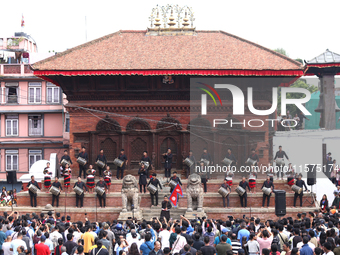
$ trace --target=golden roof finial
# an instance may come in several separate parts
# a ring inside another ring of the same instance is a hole
[[[171,13],[169,19],[170,23],[169,21],[168,24],[171,28],[172,27],[177,23],[174,21],[175,19],[173,16],[173,8],[171,8]]]

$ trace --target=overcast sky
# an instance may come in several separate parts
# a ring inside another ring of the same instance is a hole
[[[340,39],[338,10],[340,10],[340,0],[329,1],[291,0],[282,1],[252,0],[239,1],[233,0],[185,1],[145,0],[141,1],[85,0],[47,0],[23,0],[9,1],[1,0],[0,27],[0,37],[13,36],[15,31],[20,31],[21,14],[23,13],[25,22],[24,31],[31,35],[36,41],[40,52],[55,51],[59,52],[86,42],[85,37],[85,15],[87,19],[87,37],[89,41],[114,32],[121,29],[138,30],[143,30],[150,26],[149,18],[152,8],[158,5],[175,4],[192,6],[196,18],[195,25],[198,30],[222,30],[254,42],[271,49],[284,48],[291,58],[300,58],[309,60],[328,49],[340,54]]]

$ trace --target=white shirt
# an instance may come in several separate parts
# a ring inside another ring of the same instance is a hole
[[[326,255],[333,255],[335,254],[331,251],[327,252],[329,253],[323,253]]]
[[[140,251],[139,248],[140,250],[140,246],[143,242],[139,240],[137,239],[139,238],[131,238],[130,241],[127,241],[129,245],[129,248],[131,248],[131,246],[133,243],[137,243],[136,244],[138,248],[138,251]]]
[[[74,238],[73,236],[73,242],[77,243],[78,241],[81,237],[82,233],[78,232],[79,231],[74,231],[73,234]]]
[[[2,246],[3,252],[4,250],[4,255],[12,255],[13,253],[14,252],[10,251],[11,242],[4,242]]]
[[[169,237],[170,239],[170,232],[167,230],[162,230],[159,234],[159,238],[161,239],[162,247],[162,248],[169,247],[170,249]]]
[[[173,248],[173,253],[179,253],[179,252],[187,243],[186,238],[183,236],[182,236],[179,234],[176,239],[173,245],[172,250]]]
[[[16,239],[12,241],[10,247],[11,248],[13,249],[13,255],[18,255],[17,247],[18,248],[20,246],[24,246],[24,250],[27,250],[27,247],[25,242],[21,239]]]
[[[29,236],[30,240],[29,244],[31,249],[33,246],[33,242],[34,230],[28,227],[25,228]]]

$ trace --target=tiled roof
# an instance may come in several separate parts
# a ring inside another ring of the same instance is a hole
[[[223,31],[197,31],[196,35],[157,36],[147,35],[145,30],[131,31],[123,30],[97,39],[70,49],[32,65],[34,70],[128,70],[193,70],[191,69],[209,70],[303,70],[302,64],[285,56],[266,48]]]

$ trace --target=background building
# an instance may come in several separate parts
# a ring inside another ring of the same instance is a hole
[[[14,37],[5,38],[0,38],[0,121],[0,179],[6,178],[6,171],[17,171],[18,178],[23,174],[28,173],[30,166],[38,160],[43,159],[49,160],[50,153],[55,152],[60,156],[63,152],[64,148],[68,146],[68,119],[63,107],[64,97],[61,88],[34,76],[28,64],[47,56],[45,54],[39,56],[36,43],[32,37],[22,32],[16,33]]]

